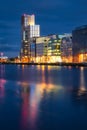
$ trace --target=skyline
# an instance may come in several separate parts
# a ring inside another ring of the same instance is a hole
[[[15,0],[15,1],[8,0],[8,3],[6,3],[6,0],[4,0],[1,2],[0,9],[0,47],[0,52],[4,52],[6,56],[17,56],[19,53],[21,45],[21,18],[22,14],[26,13],[27,14],[35,14],[36,22],[36,24],[39,24],[41,29],[41,35],[56,34],[71,33],[73,29],[74,29],[79,26],[87,24],[87,20],[86,16],[87,12],[87,7],[86,9],[87,1],[85,0],[78,1],[73,0],[69,1],[70,0],[58,0],[60,1],[55,0],[50,2],[50,0],[42,1],[38,0],[34,1],[35,0],[29,1],[30,0],[24,1],[25,0],[19,1]]]

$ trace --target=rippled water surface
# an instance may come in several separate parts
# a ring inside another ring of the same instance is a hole
[[[0,65],[0,130],[87,130],[87,68],[79,67],[68,67],[48,66],[33,66],[21,65],[23,66],[17,65]]]

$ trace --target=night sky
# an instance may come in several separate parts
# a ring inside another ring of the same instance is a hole
[[[0,3],[0,52],[4,52],[4,55],[11,57],[13,56],[17,56],[19,53],[21,45],[21,15],[25,13],[28,14],[35,14],[36,18],[36,24],[40,24],[41,28],[41,35],[56,34],[71,33],[74,28],[82,25],[86,25],[87,23],[87,0],[2,0]]]

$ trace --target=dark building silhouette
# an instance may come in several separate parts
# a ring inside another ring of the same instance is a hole
[[[87,60],[87,25],[79,27],[72,31],[72,35],[73,49],[73,61],[76,62],[86,62]]]

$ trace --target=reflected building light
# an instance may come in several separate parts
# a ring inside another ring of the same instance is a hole
[[[20,87],[21,85],[21,88],[22,92],[27,93],[30,91],[30,86],[28,82],[19,82],[17,83]]]
[[[47,84],[43,82],[39,84],[34,84],[29,86],[30,90],[29,93],[26,93],[22,92],[23,103],[22,104],[22,111],[21,115],[22,113],[21,122],[21,127],[24,128],[26,127],[29,122],[30,122],[31,126],[31,129],[34,129],[36,126],[36,122],[38,115],[39,105],[43,95],[44,91],[44,89],[47,93],[54,92],[58,92],[62,89],[63,89],[62,87],[57,85],[51,84],[52,83]],[[25,82],[20,83],[22,82],[18,82],[19,85],[24,87],[30,84],[27,83]],[[44,69],[44,66],[43,67]]]
[[[67,67],[71,70],[72,68],[72,66]]]
[[[43,82],[41,84],[37,84],[37,86],[40,90],[41,94],[41,96],[45,89],[47,93],[50,93],[51,91],[54,92],[58,91],[64,88],[61,87],[63,86],[59,86],[58,84],[58,86],[50,83],[48,84],[47,84]]]
[[[4,95],[4,87],[7,81],[4,79],[3,78],[5,71],[5,67],[2,63],[2,65],[0,65],[0,79],[1,77],[0,82],[0,97],[3,97]]]
[[[36,119],[38,115],[39,104],[41,99],[40,88],[36,87],[35,85],[31,85],[30,90],[31,90],[30,95],[30,107],[29,111],[30,109],[30,113],[31,125],[33,129],[35,126]]]
[[[0,86],[1,88],[4,87],[5,83],[6,83],[6,80],[2,79],[0,79]]]
[[[22,114],[21,121],[21,126],[22,130],[24,127],[25,129],[28,124],[29,116],[29,93],[26,93],[22,92],[23,104],[22,102],[21,111],[22,109],[21,116]]]
[[[24,69],[25,65],[22,64],[22,69]]]
[[[42,71],[46,70],[45,69],[45,65],[42,65],[41,68]]]
[[[44,72],[47,67],[48,72],[49,71],[50,71],[52,67],[53,66],[48,66],[42,65],[41,67],[41,71],[43,71]]]
[[[0,76],[3,77],[5,71],[5,67],[2,63],[2,65],[0,65]]]
[[[52,68],[52,66],[47,66],[48,71],[50,71]]]
[[[37,69],[40,70],[41,70],[41,65],[37,65]]]
[[[29,88],[29,92],[28,93],[24,91],[22,91],[23,104],[22,105],[22,115],[21,124],[22,128],[25,128],[27,125],[29,120],[30,122],[32,130],[33,129],[35,125],[36,119],[38,113],[37,109],[38,111],[39,103],[41,98],[39,88],[38,88],[34,85],[29,85],[29,83],[27,82],[18,82],[18,85],[22,87],[23,88],[27,88],[28,87]]]
[[[78,96],[81,96],[82,95],[87,91],[85,86],[84,73],[84,69],[85,68],[81,67],[80,74],[80,88],[78,92]]]
[[[30,113],[29,110],[30,105],[29,107],[30,97],[30,87],[28,82],[17,82],[17,85],[20,86],[20,90],[21,96],[23,100],[21,108],[21,129],[25,129],[29,122],[28,122],[30,118],[29,113]]]
[[[4,89],[5,85],[7,81],[3,79],[0,79],[0,98],[3,97],[4,97],[4,92],[5,94]]]

